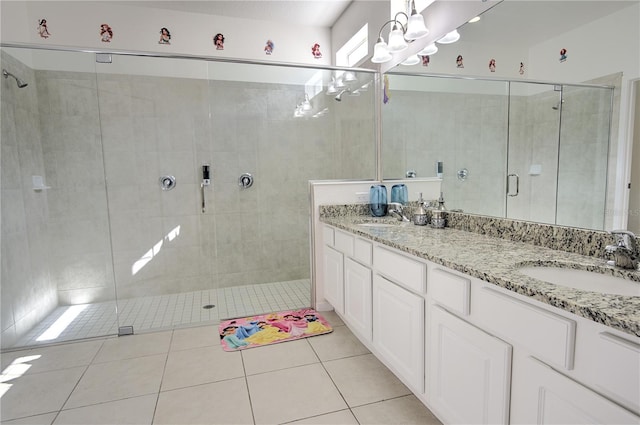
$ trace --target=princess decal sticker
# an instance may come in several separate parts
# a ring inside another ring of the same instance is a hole
[[[213,42],[216,48],[216,50],[224,50],[224,44],[225,38],[223,34],[221,33],[217,33],[213,38]]]
[[[49,33],[46,19],[40,19],[39,21],[37,30],[41,38],[48,38],[51,34]]]
[[[495,72],[496,68],[496,63],[495,59],[491,58],[489,62],[489,68],[490,72]]]
[[[430,56],[428,55],[422,55],[424,56],[420,56],[422,61],[422,65],[425,67],[428,67],[430,60]]]
[[[567,49],[563,48],[560,51],[560,62],[562,62],[566,61],[567,57]]]
[[[264,50],[266,55],[271,55],[273,51],[274,47],[274,43],[272,40],[268,40],[265,45]]]
[[[158,44],[163,44],[168,45],[172,44],[170,42],[171,36],[170,32],[166,27],[162,27],[160,31],[160,40],[159,38]]]
[[[104,42],[110,42],[113,37],[113,32],[111,28],[108,24],[102,24],[100,28],[100,33],[101,41]]]
[[[316,43],[312,46],[311,50],[313,55],[315,59],[319,59],[322,58],[322,54],[320,50],[320,45],[317,43]]]
[[[462,55],[458,55],[456,61],[457,68],[464,68],[463,59]]]

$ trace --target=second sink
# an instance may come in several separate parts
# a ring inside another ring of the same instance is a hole
[[[523,274],[530,277],[561,286],[582,290],[608,294],[631,296],[640,296],[640,282],[635,281],[600,273],[596,271],[590,271],[578,269],[556,267],[544,266],[527,266],[519,269],[518,271]]]

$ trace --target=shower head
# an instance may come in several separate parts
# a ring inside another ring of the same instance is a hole
[[[559,110],[561,105],[565,103],[565,100],[564,99],[560,101],[554,106],[552,106],[552,109],[557,110]]]
[[[18,87],[19,88],[23,88],[27,86],[28,84],[14,75],[10,73],[5,69],[4,70],[3,68],[2,73],[5,79],[6,79],[10,76],[14,78]]]
[[[335,96],[335,100],[339,102],[342,100],[342,96],[343,96],[345,92],[348,93],[352,92],[351,91],[351,89],[347,87],[339,92],[338,95]]]

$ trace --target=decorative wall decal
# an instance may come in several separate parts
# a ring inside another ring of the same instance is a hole
[[[37,29],[39,34],[41,38],[47,38],[52,35],[48,32],[47,20],[43,18],[39,20],[38,28]]]
[[[428,67],[430,60],[430,56],[428,55],[423,55],[422,57],[421,55],[422,64],[423,66]]]
[[[456,61],[457,68],[464,68],[463,59],[462,55],[458,55]]]
[[[489,62],[489,68],[490,72],[495,72],[496,68],[496,62],[494,58],[491,58]]]
[[[264,48],[265,54],[270,55],[272,54],[274,47],[274,42],[271,40],[267,40],[266,44]]]
[[[524,75],[525,71],[524,63],[522,62],[520,62],[519,74],[522,75]]]
[[[166,27],[162,27],[160,31],[160,38],[158,42],[158,44],[162,44],[171,45],[170,41],[171,37],[170,31]]]
[[[566,61],[567,57],[567,49],[563,48],[560,51],[560,62],[562,62]]]
[[[213,42],[216,48],[216,50],[224,50],[224,46],[225,38],[223,34],[221,33],[217,33],[213,38]]]
[[[113,37],[113,31],[111,27],[107,24],[101,24],[100,29],[101,42],[110,42]]]
[[[322,54],[320,51],[320,45],[317,43],[316,43],[312,46],[311,50],[314,57],[316,59],[322,58]]]

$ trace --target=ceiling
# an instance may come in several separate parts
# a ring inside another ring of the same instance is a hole
[[[529,46],[534,45],[629,6],[637,4],[639,0],[588,0],[584,1],[578,0],[506,0],[484,13],[479,24],[465,25],[463,36],[467,39],[480,43],[506,43]],[[109,2],[187,12],[279,22],[288,24],[295,23],[302,26],[331,27],[353,1],[389,1],[387,0],[235,0],[191,1],[155,0],[131,1],[111,0]]]
[[[484,13],[477,24],[466,24],[460,32],[466,40],[482,43],[501,44],[509,44],[521,46],[532,46],[584,25],[605,16],[616,12],[623,8],[637,4],[639,0],[615,1],[611,0],[595,1],[579,1],[575,0],[563,1],[525,0],[506,0]]]

